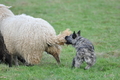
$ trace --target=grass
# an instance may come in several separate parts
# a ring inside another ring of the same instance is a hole
[[[61,60],[61,64],[57,66],[57,64],[53,57],[45,53],[44,54],[41,60],[41,63],[37,65],[30,67],[28,67],[21,65],[18,67],[13,66],[12,68],[9,68],[8,65],[2,64],[0,64],[0,80],[118,80],[120,77],[120,44],[120,4],[119,6],[120,1],[118,0],[0,0],[0,3],[7,5],[14,6],[10,9],[15,13],[13,14],[20,14],[24,13],[28,15],[30,15],[34,17],[39,17],[44,19],[48,21],[55,29],[57,33],[57,34],[69,27],[72,31],[76,31],[81,30],[82,32],[82,36],[92,41],[95,47],[95,51],[97,55],[97,63],[89,70],[83,70],[86,64],[83,64],[80,69],[71,69],[71,66],[72,60],[75,55],[75,51],[73,47],[71,46],[61,46],[63,47],[62,51],[60,55]]]

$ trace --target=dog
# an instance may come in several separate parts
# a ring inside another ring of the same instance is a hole
[[[73,34],[69,35],[71,36],[67,36],[65,37],[66,43],[66,44],[70,44],[74,47],[75,47],[77,52],[75,57],[73,58],[72,67],[73,69],[73,67],[77,67],[77,68],[81,66],[81,65],[84,61],[88,64],[87,65],[84,69],[86,70],[91,68],[90,67],[94,65],[96,62],[96,56],[94,50],[94,46],[93,45],[89,40],[85,38],[80,36],[80,32],[79,30],[76,34],[74,30]]]

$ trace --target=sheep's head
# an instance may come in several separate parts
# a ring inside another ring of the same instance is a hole
[[[0,20],[1,20],[5,17],[9,16],[13,16],[14,14],[8,9],[12,6],[6,6],[2,4],[0,4]]]
[[[59,45],[64,45],[66,42],[65,37],[70,35],[70,34],[73,32],[69,30],[71,29],[66,29],[66,30],[62,32],[58,35],[57,35],[56,39],[56,43]]]

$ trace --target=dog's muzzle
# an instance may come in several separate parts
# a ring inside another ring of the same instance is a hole
[[[65,40],[67,40],[68,36],[67,37],[66,35]]]
[[[66,43],[67,44],[71,44],[70,39],[69,41],[69,36],[67,36],[65,37]]]

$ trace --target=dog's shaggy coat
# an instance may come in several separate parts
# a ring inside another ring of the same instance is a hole
[[[96,55],[94,51],[94,46],[89,40],[85,38],[80,36],[80,32],[79,30],[76,34],[74,30],[74,33],[69,36],[66,36],[65,38],[67,42],[66,43],[66,44],[70,44],[74,47],[75,47],[77,52],[75,57],[73,58],[72,67],[80,67],[83,62],[85,61],[87,64],[87,66],[83,69],[88,69],[94,65],[96,61]]]
[[[60,50],[61,52],[61,48],[58,44],[62,42],[60,41],[59,40],[59,36],[57,36],[55,31],[53,27],[46,21],[40,18],[35,18],[24,14],[20,15],[15,15],[9,10],[7,6],[0,4],[0,28],[1,32],[4,37],[5,43],[7,48],[11,55],[12,54],[18,54],[22,56],[26,61],[27,63],[32,64],[37,64],[39,63],[43,52],[45,51],[54,56],[58,63],[60,63],[59,56]],[[63,40],[65,36],[70,35],[68,34],[66,35],[61,34],[61,36],[63,35]]]

